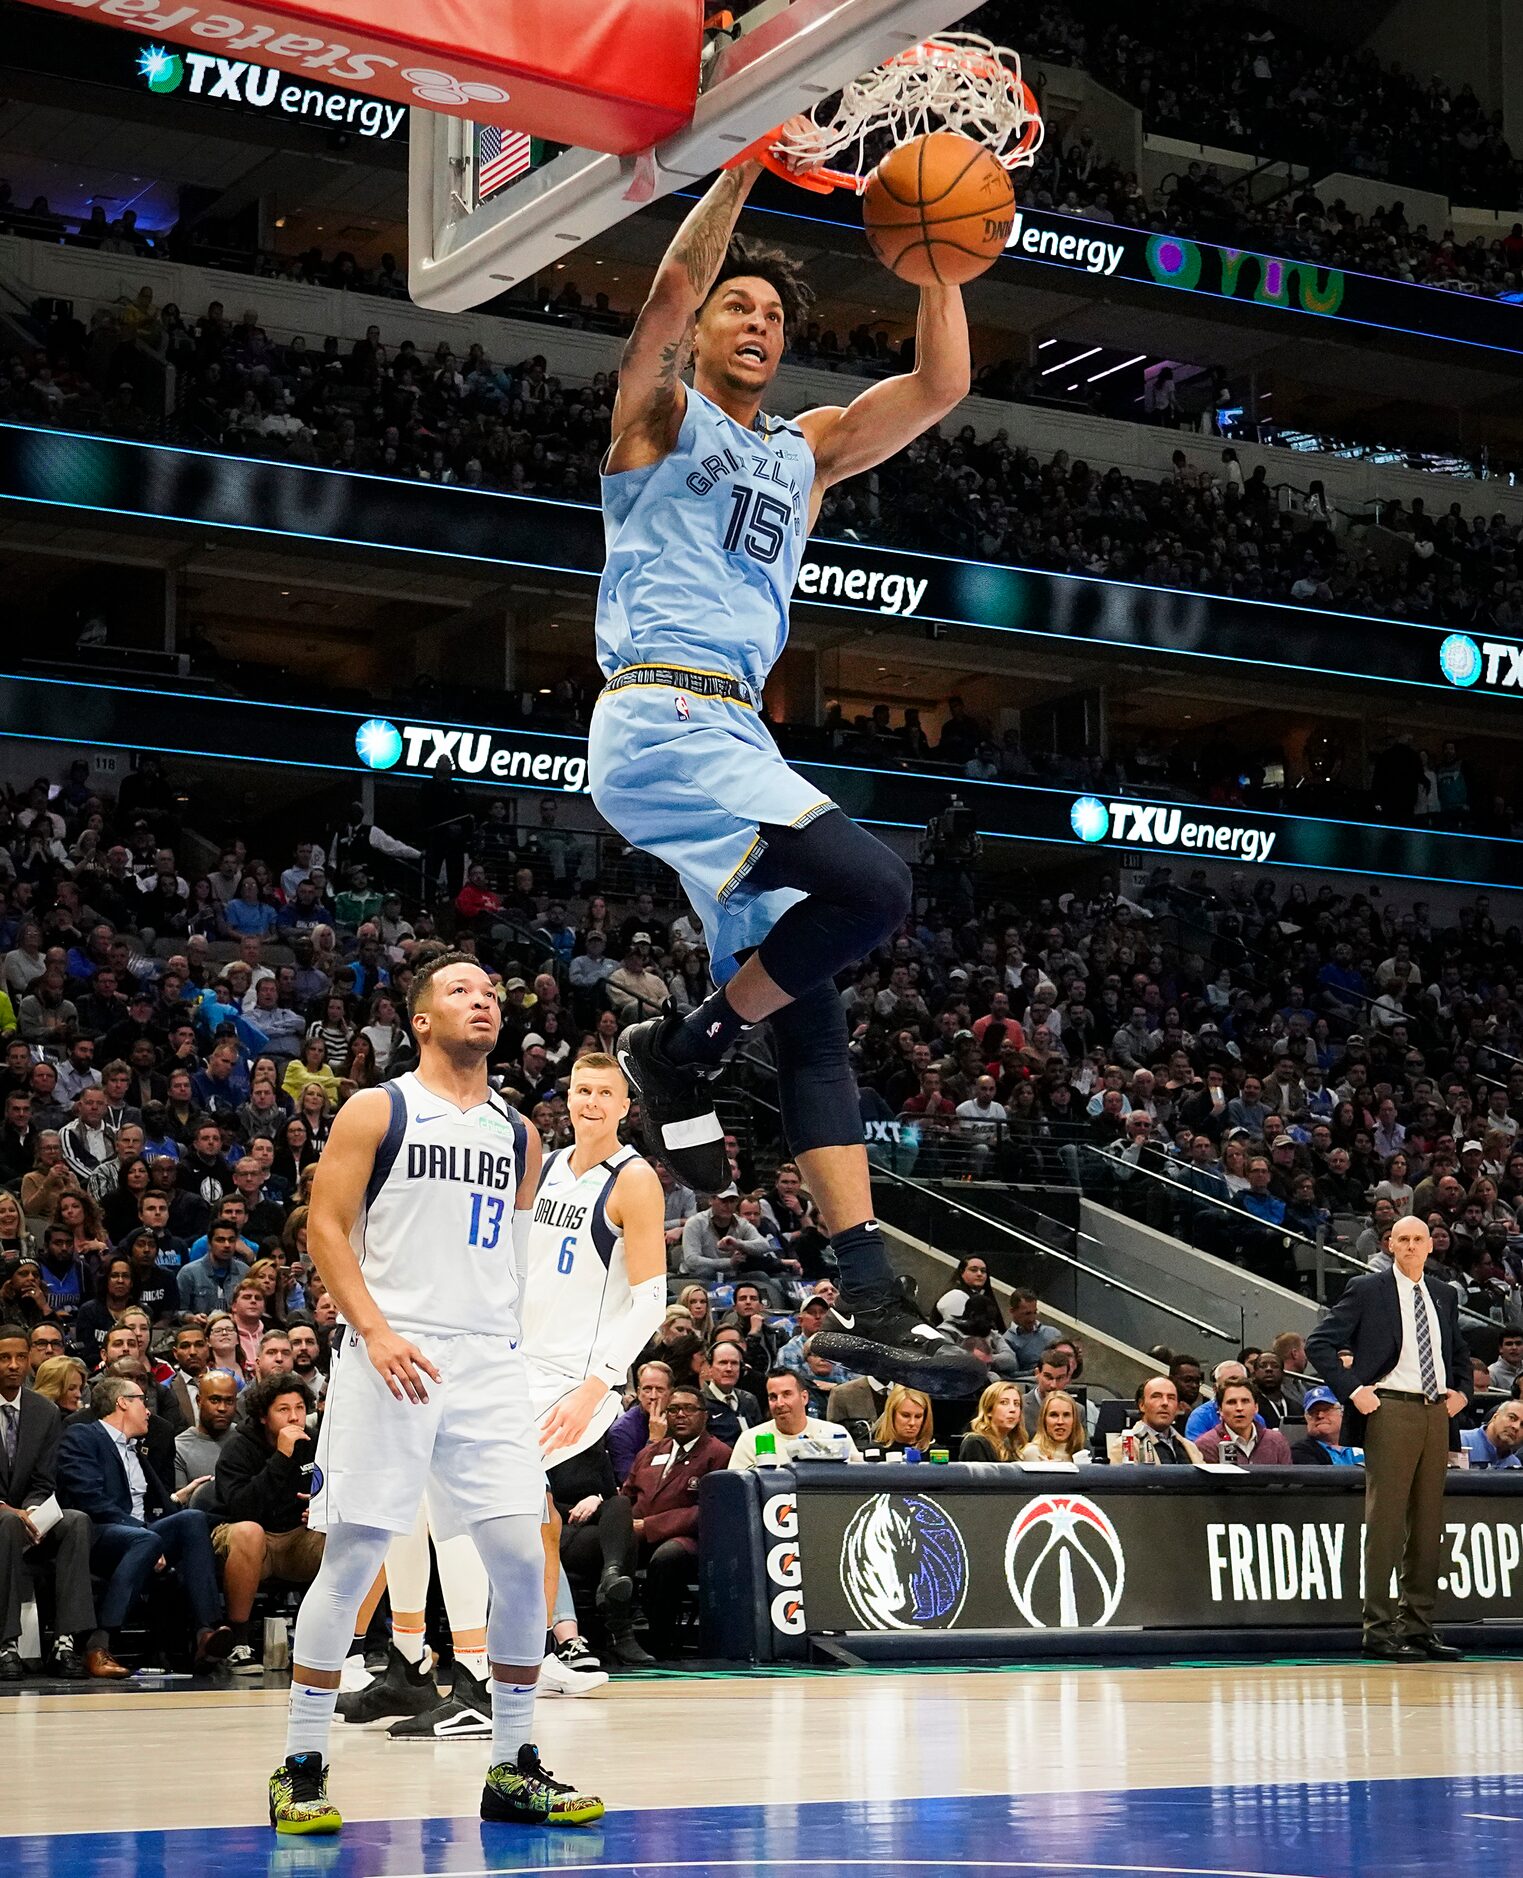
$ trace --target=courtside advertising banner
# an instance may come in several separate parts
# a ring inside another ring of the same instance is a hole
[[[1361,1491],[1301,1491],[1301,1482],[1276,1492],[1201,1491],[1110,1492],[1099,1468],[1044,1473],[1000,1469],[1002,1491],[942,1487],[943,1468],[852,1468],[852,1480],[819,1491],[811,1479],[797,1494],[798,1602],[784,1633],[830,1631],[1222,1629],[1323,1625],[1357,1628],[1363,1592],[1363,1495]],[[1523,1494],[1448,1495],[1444,1510],[1439,1622],[1523,1619]]]
[[[201,61],[197,81],[213,95],[233,97],[249,63],[408,105],[615,154],[632,155],[672,135],[689,122],[698,92],[702,0],[251,0],[26,0],[50,12],[114,27],[172,47],[166,58]]]

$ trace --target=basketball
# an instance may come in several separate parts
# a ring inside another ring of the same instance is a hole
[[[1008,172],[988,148],[957,133],[936,132],[916,138],[892,151],[873,171],[864,194],[864,226],[875,255],[897,276],[915,285],[964,283],[987,271],[1002,251],[1012,230],[1015,192]]]

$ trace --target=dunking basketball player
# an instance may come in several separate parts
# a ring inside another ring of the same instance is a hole
[[[483,1819],[575,1825],[601,1817],[602,1804],[550,1778],[529,1739],[542,1650],[544,1561],[540,1530],[544,1485],[518,1324],[531,1204],[540,1169],[539,1137],[488,1088],[487,1063],[502,1022],[492,981],[468,954],[441,952],[420,965],[408,998],[419,1068],[347,1102],[336,1119],[314,1187],[310,1221],[311,1252],[348,1328],[331,1377],[313,1482],[312,1525],[328,1534],[321,1570],[302,1603],[296,1626],[285,1760],[269,1779],[269,1821],[282,1833],[329,1833],[343,1823],[327,1795],[325,1753],[353,1620],[395,1534],[411,1532],[426,1485],[433,1513],[473,1539],[493,1591],[486,1636],[491,1670],[492,1758],[481,1803]]]
[[[647,1145],[696,1190],[711,1193],[727,1183],[721,1131],[707,1083],[748,1025],[771,1021],[784,1131],[833,1239],[843,1295],[817,1345],[835,1361],[941,1395],[970,1395],[985,1379],[979,1362],[930,1328],[899,1293],[876,1221],[844,1014],[832,979],[895,932],[911,906],[911,876],[904,862],[785,764],[757,713],[763,686],[787,639],[789,597],[826,488],[881,463],[951,411],[970,388],[969,334],[959,289],[940,285],[921,288],[914,371],[869,388],[847,406],[815,409],[788,423],[760,410],[807,296],[792,262],[733,238],[734,225],[760,167],[748,161],[724,173],[688,217],[666,253],[624,353],[602,486],[607,556],[597,611],[598,658],[608,681],[593,713],[590,743],[591,789],[599,811],[627,839],[672,866],[703,923],[718,989],[685,1019],[670,1012],[633,1025],[619,1038],[619,1060],[640,1095]],[[679,376],[691,349],[692,385]]]

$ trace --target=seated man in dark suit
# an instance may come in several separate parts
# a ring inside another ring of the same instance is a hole
[[[154,1468],[139,1457],[138,1444],[148,1432],[147,1382],[138,1378],[108,1374],[91,1391],[96,1420],[72,1424],[64,1432],[58,1451],[59,1499],[89,1516],[92,1524],[91,1569],[108,1580],[98,1611],[99,1622],[109,1631],[119,1627],[156,1569],[174,1571],[189,1603],[196,1632],[196,1666],[225,1658],[235,1645],[234,1632],[224,1623],[208,1524],[202,1512],[178,1509]]]
[[[633,1503],[634,1531],[646,1576],[644,1602],[650,1630],[651,1650],[660,1661],[674,1657],[683,1590],[697,1583],[699,1546],[698,1483],[704,1475],[727,1467],[732,1450],[707,1433],[705,1401],[693,1384],[674,1385],[665,1408],[669,1432],[663,1439],[646,1445],[636,1456],[620,1492]]]
[[[54,1468],[61,1430],[61,1417],[49,1399],[23,1387],[29,1365],[28,1334],[20,1324],[0,1324],[0,1680],[15,1681],[26,1673],[18,1648],[24,1592],[39,1578],[52,1577],[55,1641],[46,1666],[48,1674],[71,1679],[114,1673],[95,1633],[95,1612],[89,1568],[90,1523],[79,1512],[66,1512],[40,1537],[31,1516],[55,1495]]]

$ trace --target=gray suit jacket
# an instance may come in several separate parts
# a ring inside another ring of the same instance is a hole
[[[56,1476],[55,1462],[63,1421],[54,1403],[24,1386],[18,1398],[20,1412],[15,1460],[7,1463],[3,1440],[0,1440],[0,1501],[26,1510],[41,1504],[55,1492]]]

